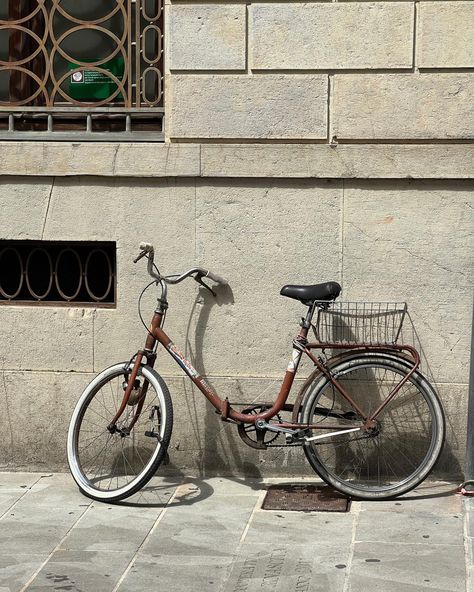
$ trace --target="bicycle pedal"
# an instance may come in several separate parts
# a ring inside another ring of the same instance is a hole
[[[149,430],[145,431],[145,436],[155,438],[161,442],[161,438],[159,434],[153,430]]]
[[[289,444],[301,442],[302,443],[308,435],[310,430],[306,429],[300,429],[302,430],[295,431],[295,433],[286,435],[286,443]]]

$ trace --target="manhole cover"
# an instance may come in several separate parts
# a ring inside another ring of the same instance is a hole
[[[269,510],[313,511],[342,512],[347,512],[350,507],[350,499],[338,492],[325,485],[287,485],[273,485],[268,488],[264,501],[262,505],[262,509]]]

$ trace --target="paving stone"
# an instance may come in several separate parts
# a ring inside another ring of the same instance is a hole
[[[474,498],[465,497],[463,498],[464,508],[466,513],[467,527],[467,532],[468,536],[474,538]]]
[[[63,475],[55,475],[48,478],[43,478],[33,486],[11,511],[4,515],[1,521],[0,536],[0,547],[6,544],[10,553],[37,555],[43,553],[50,553],[55,548],[86,510],[91,502],[80,495],[70,483],[71,477]]]
[[[413,543],[437,545],[462,545],[463,529],[463,521],[462,514],[442,515],[417,512],[419,513],[380,512],[366,509],[360,513],[356,534],[356,540],[364,542],[393,542],[402,541],[406,543]]]
[[[137,508],[154,508],[157,510],[165,508],[173,495],[176,489],[182,482],[183,478],[179,476],[171,476],[155,475],[142,489],[135,494],[118,503],[119,506]]]
[[[75,551],[61,551],[55,552],[30,585],[27,591],[36,592],[42,592],[48,590],[66,590],[90,592],[109,592],[113,589],[132,558],[132,553],[119,553]]]
[[[31,487],[41,478],[41,474],[13,473],[0,473],[0,519],[15,504],[30,491]]]
[[[25,491],[21,490],[16,491],[18,492],[0,492],[0,519],[6,513],[7,513],[10,508],[24,495],[25,495]]]
[[[249,544],[245,543],[240,547],[228,580],[223,588],[223,592],[256,592],[260,591],[289,592],[339,592],[343,587],[349,556],[349,547],[337,547],[327,546],[315,536],[315,540],[313,544],[300,545],[298,540],[291,544]]]
[[[64,505],[72,509],[80,507],[88,506],[93,502],[88,498],[84,497],[79,491],[77,486],[69,472],[66,473],[44,474],[31,488],[22,500],[20,507],[28,511],[29,508],[48,507],[60,508]]]
[[[18,592],[35,573],[41,566],[48,556],[46,552],[36,554],[32,553],[27,554],[11,552],[8,545],[2,542],[2,551],[0,554],[0,592]]]
[[[140,553],[126,577],[118,589],[119,592],[142,592],[146,590],[170,590],[174,592],[188,592],[201,590],[208,592],[220,592],[222,584],[231,568],[231,557],[220,557],[213,554],[208,556],[202,555],[195,556],[167,555]]]
[[[0,472],[0,493],[2,493],[21,490],[24,494],[25,490],[32,488],[31,487],[45,474],[43,473],[8,472]]]
[[[19,592],[33,575],[42,568],[28,589],[37,592],[51,590],[109,592],[115,588],[122,575],[127,573],[119,588],[120,592],[131,592],[151,589],[187,592],[198,590],[213,592],[340,592],[345,587],[352,592],[388,592],[455,591],[464,589],[465,559],[469,578],[473,574],[471,536],[463,546],[463,514],[449,514],[454,508],[447,483],[427,483],[399,500],[407,506],[391,506],[392,502],[353,502],[350,514],[303,513],[260,510],[254,506],[263,492],[257,490],[258,479],[250,487],[241,480],[217,478],[207,479],[189,478],[180,486],[172,503],[167,506],[148,543],[134,554],[148,532],[149,522],[163,510],[163,506],[142,504],[136,500],[113,506],[91,502],[78,494],[68,475],[55,475],[40,479],[17,506],[12,517],[6,516],[0,524],[0,592]],[[181,478],[157,477],[151,481],[158,499],[165,505]],[[57,537],[69,518],[76,520],[86,508],[88,512],[74,525],[61,550],[56,550],[48,562],[41,568]],[[358,521],[352,564],[349,560],[355,516]],[[474,500],[458,497],[468,511],[474,507]],[[102,547],[89,551],[79,550],[86,545]],[[360,540],[370,531],[371,540]],[[440,505],[430,515],[435,501]],[[468,524],[467,535],[473,532]],[[33,515],[36,521],[31,528]]]
[[[186,478],[184,484],[179,487],[177,499],[187,496],[200,489],[201,487],[210,488],[213,496],[220,495],[242,495],[259,496],[264,486],[264,481],[244,478],[232,477],[220,478],[222,477],[210,477],[205,479]]]
[[[352,513],[343,513],[339,514],[319,512],[310,513],[302,512],[291,512],[258,510],[253,516],[244,540],[245,544],[268,543],[284,545],[291,541],[299,545],[313,545],[320,540],[324,540],[329,547],[348,547],[351,541],[353,517]]]
[[[61,550],[90,551],[104,551],[135,552],[143,542],[148,533],[161,513],[162,509],[153,508],[117,506],[111,506],[107,504],[94,503],[81,520],[61,545]]]
[[[28,509],[22,508],[20,503],[1,519],[0,540],[0,546],[4,546],[12,553],[26,553],[31,554],[50,553],[60,542],[87,508],[77,508],[73,505],[58,508],[53,506],[47,511],[32,507]]]
[[[433,590],[447,592],[456,592],[464,589],[464,550],[462,546],[450,546],[426,544],[415,545],[409,544],[387,544],[379,543],[356,543],[351,571],[350,592],[417,592]]]
[[[393,500],[378,501],[374,502],[365,501],[361,502],[363,510],[372,511],[383,511],[399,513],[414,513],[418,512],[436,515],[462,515],[462,497],[456,494],[456,487],[453,483],[445,482],[437,482],[425,481],[416,489],[408,493]]]
[[[201,555],[205,556],[228,557],[235,551],[256,502],[254,496],[219,495],[221,496],[211,496],[193,505],[177,505],[168,509],[159,524],[159,528],[153,532],[143,551],[148,554],[191,556]]]

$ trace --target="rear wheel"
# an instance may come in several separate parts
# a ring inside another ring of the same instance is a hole
[[[163,460],[170,440],[172,427],[172,404],[167,386],[159,375],[148,366],[141,366],[127,406],[118,421],[114,432],[107,429],[118,410],[131,373],[127,363],[120,363],[104,370],[86,387],[77,404],[71,419],[68,435],[68,460],[71,472],[81,491],[90,498],[109,502],[121,500],[135,493],[149,481]],[[133,418],[140,405],[141,410],[134,426],[128,430]],[[144,399],[140,395],[144,385],[148,385]]]
[[[374,428],[367,432],[355,431],[305,443],[304,448],[306,456],[313,469],[329,484],[345,494],[364,499],[380,499],[398,496],[415,487],[424,480],[433,467],[441,451],[444,439],[444,416],[440,402],[433,388],[420,372],[415,372],[376,418]],[[410,370],[403,359],[368,353],[341,362],[330,370],[337,381],[367,416],[377,408]],[[302,409],[300,421],[310,424],[330,425],[340,429],[354,428],[364,423],[353,408],[325,376],[319,375],[309,387]],[[312,429],[311,436],[317,436],[337,430]]]

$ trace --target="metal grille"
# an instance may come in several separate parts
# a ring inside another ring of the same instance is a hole
[[[164,95],[163,82],[163,0],[58,0],[8,0],[0,4],[0,138],[8,138],[15,134],[43,138],[72,135],[77,139],[78,134],[95,139],[110,139],[111,134],[158,140],[163,138]]]
[[[367,302],[340,302],[329,303],[321,301],[314,327],[316,337],[320,343],[375,344],[395,344],[399,337],[407,310],[407,303]]]
[[[267,510],[310,511],[345,512],[349,511],[350,507],[350,499],[326,485],[317,485],[283,484],[281,485],[274,485],[269,487],[262,505],[262,509]]]
[[[94,304],[96,306],[111,306],[115,305],[116,251],[116,243],[102,243],[90,242],[74,243],[58,241],[6,241],[0,241],[0,304],[55,304],[62,303],[72,305]]]

